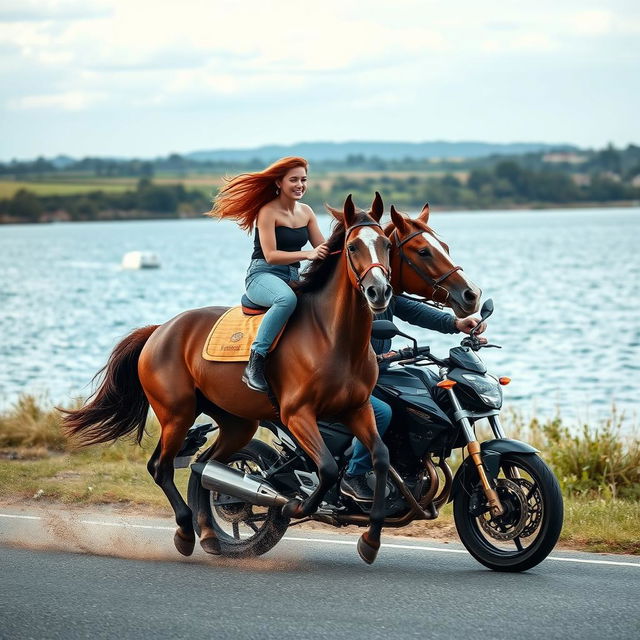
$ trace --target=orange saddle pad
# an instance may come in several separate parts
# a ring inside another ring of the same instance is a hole
[[[250,355],[250,349],[265,314],[248,316],[243,313],[241,305],[227,310],[217,321],[212,328],[206,341],[201,355],[205,360],[221,362],[248,362]],[[271,350],[275,348],[280,338],[281,332],[273,343]]]

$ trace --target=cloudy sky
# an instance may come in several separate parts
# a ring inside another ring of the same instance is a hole
[[[27,158],[42,154],[149,156],[202,149],[323,140],[454,140],[570,142],[585,146],[640,143],[640,4],[637,0],[601,2],[581,1],[449,0],[308,0],[298,3],[275,0],[0,0],[0,159]]]

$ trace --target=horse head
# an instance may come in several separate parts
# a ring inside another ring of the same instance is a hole
[[[390,242],[379,223],[384,209],[381,195],[377,192],[369,212],[357,209],[350,194],[346,199],[342,211],[327,207],[330,212],[344,227],[344,245],[342,250],[346,256],[347,270],[351,284],[362,292],[372,312],[377,314],[386,310],[392,295],[392,288],[390,284]]]
[[[385,228],[385,232],[392,242],[392,272],[391,283],[396,293],[408,292],[451,308],[458,317],[465,317],[478,311],[482,291],[464,275],[461,267],[454,265],[450,257],[448,245],[441,240],[428,225],[429,205],[426,204],[417,218],[413,219],[391,207],[392,223]]]

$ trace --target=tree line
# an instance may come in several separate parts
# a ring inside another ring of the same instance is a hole
[[[77,195],[37,195],[26,189],[19,189],[12,198],[0,200],[0,220],[7,222],[37,222],[45,220],[60,220],[83,221],[101,219],[126,219],[168,217],[193,217],[210,208],[210,200],[199,191],[187,190],[182,184],[168,185],[157,185],[147,178],[141,178],[135,189],[117,193],[107,192],[99,190]]]
[[[319,211],[325,202],[338,207],[350,192],[361,206],[366,206],[375,190],[381,191],[386,202],[408,211],[417,209],[426,202],[445,207],[474,209],[561,205],[585,203],[608,203],[640,201],[640,186],[607,173],[594,175],[587,183],[576,182],[570,174],[545,168],[540,170],[528,169],[509,159],[489,168],[472,169],[464,180],[452,174],[436,177],[418,175],[362,177],[346,173],[337,177],[327,187],[311,186],[304,200]],[[186,189],[182,184],[156,185],[148,178],[140,178],[135,189],[117,194],[99,190],[77,195],[37,195],[25,189],[18,190],[12,198],[0,200],[0,218],[5,222],[36,222],[46,220],[81,220],[165,217],[194,217],[210,210],[214,189],[209,196],[200,191]]]
[[[480,168],[492,169],[504,161],[515,161],[524,169],[542,170],[552,165],[553,171],[563,173],[596,175],[600,173],[610,173],[616,175],[623,181],[628,181],[640,175],[640,147],[632,144],[619,149],[610,144],[604,149],[597,150],[557,151],[556,158],[549,160],[554,152],[542,151],[509,156],[493,155],[478,158],[438,159],[407,157],[392,159],[382,158],[375,155],[349,154],[342,159],[312,161],[313,172],[332,171],[418,171],[468,171]],[[167,156],[148,160],[134,159],[113,159],[94,157],[86,157],[82,159],[62,158],[47,159],[42,157],[32,161],[22,161],[0,162],[0,176],[23,179],[51,177],[60,175],[73,176],[151,178],[159,174],[186,175],[190,173],[239,173],[245,171],[257,171],[265,167],[265,160],[258,157],[244,161],[203,160],[180,154],[172,153]]]

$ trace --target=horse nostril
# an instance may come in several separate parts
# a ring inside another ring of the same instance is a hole
[[[389,300],[391,298],[392,294],[392,287],[389,285],[387,285],[384,293],[385,300]]]
[[[373,301],[375,301],[377,297],[376,287],[372,286],[368,286],[366,290],[366,294],[369,299]]]
[[[471,303],[475,302],[477,299],[478,295],[473,290],[469,289],[465,289],[463,293],[463,297],[466,302]]]

